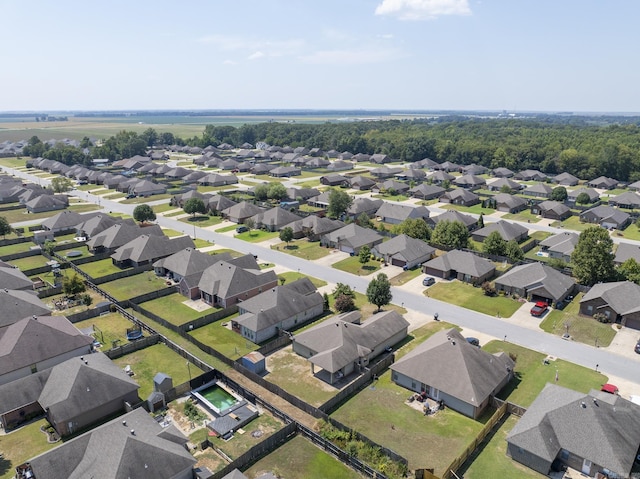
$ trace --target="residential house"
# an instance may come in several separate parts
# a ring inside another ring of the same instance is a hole
[[[603,176],[601,176],[592,180],[587,183],[589,187],[594,188],[609,190],[614,188],[619,184],[618,180]]]
[[[294,238],[298,239],[303,237],[307,237],[309,241],[319,241],[322,236],[345,226],[345,224],[338,220],[334,220],[324,217],[310,215],[285,226],[292,227]]]
[[[457,177],[453,180],[454,184],[462,188],[473,190],[481,188],[486,185],[486,181],[481,177],[469,174],[465,174],[465,175]]]
[[[622,242],[617,245],[615,252],[614,262],[617,267],[629,259],[633,259],[640,264],[640,245],[630,243]]]
[[[402,173],[402,168],[398,167],[392,167],[384,166],[377,168],[371,169],[369,172],[372,176],[379,179],[390,178],[399,173]]]
[[[421,184],[408,190],[408,191],[413,197],[422,199],[427,200],[438,198],[444,194],[446,190],[441,187],[424,183]]]
[[[302,171],[298,168],[290,166],[280,166],[282,167],[277,167],[269,171],[268,174],[273,177],[286,177],[297,176],[301,175]]]
[[[117,189],[122,182],[129,181],[127,177],[123,175],[114,175],[108,178],[107,178],[103,181],[103,185],[109,189]]]
[[[487,167],[473,163],[469,165],[467,165],[462,167],[462,173],[465,175],[473,175],[478,176],[487,173],[488,169]]]
[[[424,158],[424,159],[417,161],[414,162],[409,165],[411,168],[424,169],[434,169],[437,165],[438,167],[438,163],[428,158]]]
[[[399,224],[408,219],[421,219],[426,221],[429,217],[429,210],[423,206],[417,206],[417,207],[395,203],[384,202],[376,212],[375,217],[380,221],[390,224]]]
[[[372,156],[364,153],[358,153],[354,155],[352,159],[356,162],[366,162],[370,161],[370,157]]]
[[[360,325],[360,313],[356,311],[340,315],[333,319],[325,321],[293,337],[293,351],[303,357],[307,358],[311,365],[311,373],[316,375],[315,368],[320,368],[325,372],[316,373],[326,381],[331,384],[353,373],[359,373],[388,348],[393,346],[403,340],[407,335],[409,323],[393,309],[376,314]]]
[[[139,385],[128,375],[105,355],[100,352],[66,360],[50,368],[0,386],[0,423],[5,430],[19,426],[22,422],[38,415],[44,415],[60,436],[72,434],[116,414],[125,412],[125,403],[134,404],[139,402],[138,393]]]
[[[380,164],[389,163],[393,161],[388,155],[382,154],[374,154],[370,156],[369,161],[372,163]]]
[[[520,197],[509,194],[503,193],[499,193],[494,196],[493,199],[497,211],[505,212],[510,213],[516,213],[523,210],[527,208],[527,201]]]
[[[309,156],[314,157],[323,157],[325,156],[325,152],[322,149],[318,148],[311,148],[308,153]]]
[[[496,269],[493,263],[472,253],[458,250],[452,250],[423,264],[422,267],[423,272],[432,276],[445,279],[457,279],[461,281],[478,285],[488,280],[494,276]]]
[[[518,191],[522,189],[523,185],[519,183],[508,178],[498,178],[487,183],[487,188],[491,191],[500,191],[506,187],[513,191]]]
[[[50,231],[54,233],[67,232],[75,231],[75,227],[95,215],[95,213],[90,213],[86,215],[82,215],[71,210],[65,210],[51,217],[44,219],[41,224],[44,230]]]
[[[579,183],[579,179],[573,175],[564,171],[563,173],[557,175],[552,178],[552,181],[557,184],[563,186],[574,186]]]
[[[277,165],[270,164],[264,163],[258,163],[260,164],[255,164],[250,171],[252,173],[256,175],[265,175],[269,173],[273,169],[277,168]]]
[[[515,362],[504,352],[491,354],[467,342],[458,330],[452,329],[439,331],[390,366],[393,382],[412,391],[425,394],[434,401],[441,401],[445,406],[477,420],[491,402],[491,398],[499,393],[512,379]]]
[[[296,281],[269,289],[254,297],[239,303],[239,316],[232,321],[232,329],[254,343],[261,343],[277,335],[282,331],[288,331],[312,320],[322,314],[324,302],[322,296],[308,278],[304,277]]]
[[[375,199],[365,198],[359,197],[354,200],[351,205],[347,210],[346,217],[356,220],[362,213],[366,213],[370,218],[375,216],[375,214],[384,202],[382,199]]]
[[[265,229],[272,232],[275,231],[279,231],[288,224],[302,219],[301,217],[281,207],[275,207],[252,216],[251,218],[254,222],[256,228]]]
[[[440,201],[444,203],[448,203],[463,206],[472,206],[481,202],[479,196],[466,189],[456,189],[451,191],[446,192],[440,197]]]
[[[632,209],[640,208],[640,195],[634,192],[630,191],[631,192],[626,192],[616,196],[609,199],[609,206],[618,206],[619,208]]]
[[[461,166],[452,162],[448,161],[446,161],[438,165],[434,165],[433,167],[434,169],[449,172],[458,172],[461,170]]]
[[[245,201],[243,201],[221,211],[222,216],[235,223],[241,224],[249,218],[265,211],[266,209]]]
[[[415,183],[419,183],[425,180],[426,176],[426,172],[420,169],[414,168],[410,168],[394,175],[395,178],[401,181],[405,181],[409,182],[413,181]]]
[[[442,185],[446,182],[450,182],[455,179],[455,176],[451,175],[444,171],[438,170],[433,173],[427,177],[427,181],[433,184],[438,185]]]
[[[185,248],[196,248],[193,240],[188,236],[171,238],[164,236],[143,234],[116,249],[111,256],[113,264],[121,268],[136,267],[147,265],[151,265],[158,260],[171,255]]]
[[[557,201],[548,200],[537,204],[533,204],[531,207],[531,213],[535,215],[539,215],[544,218],[553,219],[557,221],[562,221],[570,217],[572,213],[569,207],[564,204]]]
[[[328,186],[339,186],[349,179],[343,175],[337,174],[333,174],[320,177],[320,184]]]
[[[376,183],[371,179],[362,175],[358,175],[353,177],[349,177],[347,181],[347,185],[351,188],[362,191],[365,190],[370,190]]]
[[[503,178],[509,178],[514,177],[515,173],[509,169],[504,167],[499,167],[492,170],[492,174],[494,177]]]
[[[482,242],[492,233],[495,231],[499,232],[501,238],[506,241],[510,241],[514,240],[519,243],[528,238],[528,229],[517,223],[513,223],[502,220],[496,222],[487,224],[486,226],[477,230],[472,233],[472,237],[475,241]]]
[[[141,407],[68,441],[57,447],[35,457],[17,468],[24,478],[31,477],[41,479],[65,479],[87,477],[116,478],[124,477],[158,479],[190,479],[194,477],[193,467],[197,461],[186,448],[187,438],[174,426],[164,428]]]
[[[0,286],[4,289],[16,291],[33,291],[34,287],[33,281],[23,273],[20,269],[9,266],[11,265],[4,266],[0,263]]]
[[[383,237],[371,229],[361,227],[354,223],[351,223],[339,229],[326,234],[321,237],[320,244],[326,247],[335,248],[341,251],[349,253],[357,254],[364,245],[372,248],[379,244],[383,241]]]
[[[353,153],[349,152],[350,151],[345,151],[341,153],[336,151],[337,150],[330,150],[326,155],[330,158],[336,158],[340,160],[350,160],[354,157]]]
[[[640,191],[640,181],[636,181],[636,182],[629,184],[628,187],[629,190],[636,192]]]
[[[129,219],[114,225],[95,235],[86,242],[89,251],[94,254],[103,254],[112,253],[118,248],[143,235],[165,236],[162,228],[158,225],[151,225],[143,227],[138,226],[133,220]]]
[[[36,213],[59,210],[63,210],[69,206],[68,196],[64,195],[48,195],[44,194],[36,197],[26,202],[25,207],[29,213]]]
[[[121,218],[108,215],[108,214],[99,213],[92,216],[85,221],[76,225],[75,228],[77,237],[91,238],[116,224],[117,224],[123,221]]]
[[[530,170],[523,170],[519,172],[514,175],[514,179],[518,180],[529,181],[546,181],[547,175],[537,170],[533,170],[529,169]]]
[[[202,301],[212,306],[226,308],[247,300],[277,285],[278,281],[277,275],[272,271],[261,272],[253,256],[247,255],[229,260],[220,260],[205,269],[198,283]]]
[[[286,189],[288,198],[293,201],[298,201],[301,203],[303,203],[310,198],[311,198],[320,194],[319,190],[315,188],[303,188],[291,187]]]
[[[323,192],[316,196],[312,197],[307,200],[307,204],[313,207],[322,208],[327,208],[329,204],[329,198],[331,191],[331,189]]]
[[[38,317],[51,314],[51,310],[46,305],[33,291],[29,291],[25,289],[16,290],[10,289],[7,286],[0,289],[0,310],[3,314],[0,314],[0,329],[15,323],[25,317]],[[4,266],[3,269],[8,269]]]
[[[371,188],[371,191],[375,193],[389,194],[390,195],[405,194],[409,189],[409,185],[405,183],[400,182],[393,180],[387,180],[377,184]]]
[[[549,237],[539,243],[540,251],[547,254],[549,258],[560,259],[566,262],[570,262],[572,253],[578,241],[579,237],[578,233],[564,232]]]
[[[192,171],[188,174],[182,177],[182,181],[186,184],[191,184],[195,183],[200,179],[208,175],[207,174],[207,173],[203,171],[196,171],[190,170]]]
[[[82,334],[65,316],[41,316],[37,317],[29,316],[0,329],[0,385],[8,383],[54,366],[70,358],[90,354],[92,350],[93,337]]]
[[[598,224],[607,229],[616,229],[621,230],[627,227],[631,222],[631,216],[627,213],[619,209],[604,205],[600,205],[582,212],[580,215],[580,221],[587,223],[591,223]]]
[[[239,164],[239,162],[233,159],[229,158],[218,162],[218,167],[223,170],[228,171],[230,171],[236,169]]]
[[[580,314],[591,316],[597,313],[602,313],[611,323],[618,323],[624,326],[635,329],[640,329],[640,286],[635,283],[628,281],[618,281],[620,282],[597,283],[584,295],[580,301]]]
[[[179,208],[183,208],[185,203],[189,200],[193,198],[199,199],[203,201],[206,205],[209,196],[199,192],[195,189],[191,189],[184,193],[178,194],[173,196],[170,201],[170,205]]]
[[[476,229],[478,225],[478,220],[474,217],[470,215],[459,212],[455,210],[449,210],[437,216],[430,217],[427,221],[431,227],[435,227],[438,223],[442,221],[459,222],[463,224],[470,231]]]
[[[211,186],[216,187],[234,184],[238,184],[238,180],[237,176],[232,174],[228,175],[224,175],[212,173],[201,178],[196,181],[199,185],[204,186]]]
[[[306,167],[314,169],[321,168],[325,168],[332,164],[333,163],[324,158],[320,157],[314,157],[306,162],[305,165]]]
[[[435,255],[435,249],[422,240],[410,237],[405,234],[401,234],[392,238],[388,241],[381,243],[374,247],[372,251],[375,256],[384,258],[385,263],[389,263],[392,265],[410,269],[432,259]]]
[[[570,467],[580,472],[586,477],[631,477],[640,441],[640,406],[617,395],[592,390],[587,394],[575,391],[553,384],[547,384],[507,436],[507,455],[516,461],[544,475],[548,474],[554,469]]]
[[[592,188],[580,188],[568,192],[567,201],[573,204],[577,203],[577,199],[583,192],[589,197],[588,203],[593,203],[599,200],[600,197],[598,192]]]
[[[549,266],[539,263],[530,263],[514,267],[499,277],[495,281],[495,286],[498,291],[504,291],[505,294],[517,295],[526,298],[531,301],[544,301],[550,304],[556,304],[564,300],[575,292],[576,284],[572,278]]]
[[[165,185],[146,180],[140,180],[129,186],[128,192],[137,196],[144,197],[160,194],[164,194],[167,190],[167,186]]]
[[[524,195],[537,197],[542,198],[550,198],[553,188],[547,184],[541,183],[537,183],[528,187],[522,192]]]
[[[206,197],[205,204],[208,210],[213,213],[218,213],[228,209],[237,204],[236,202],[232,200],[225,196],[217,194],[214,194]]]
[[[176,167],[171,169],[165,173],[165,177],[169,179],[175,180],[183,178],[193,172],[191,171],[193,170],[182,167]]]

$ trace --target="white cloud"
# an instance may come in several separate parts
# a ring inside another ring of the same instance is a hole
[[[375,15],[392,15],[401,20],[418,20],[433,19],[439,16],[448,15],[470,15],[471,11],[468,0],[383,0],[376,8]]]
[[[395,59],[405,55],[394,49],[367,49],[335,50],[324,50],[315,52],[312,54],[299,57],[302,62],[310,64],[339,65],[370,64],[381,63]]]
[[[255,60],[261,58],[262,58],[266,55],[264,53],[260,51],[256,51],[247,57],[248,60]]]
[[[236,62],[232,60],[226,60],[222,63],[225,65],[237,65],[237,62]]]
[[[381,34],[377,35],[378,38],[387,39],[393,39],[394,37],[394,35],[392,34]]]

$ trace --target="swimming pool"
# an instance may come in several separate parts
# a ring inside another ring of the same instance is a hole
[[[231,393],[216,382],[205,385],[193,391],[192,394],[206,407],[218,416],[222,416],[234,409],[242,403],[245,403],[242,398]]]

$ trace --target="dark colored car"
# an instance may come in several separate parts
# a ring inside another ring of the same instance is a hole
[[[474,346],[480,347],[480,343],[478,338],[472,337],[467,337],[466,340],[468,343]]]
[[[244,226],[239,226],[236,228],[236,232],[239,233],[243,233],[249,231],[248,227]]]
[[[435,284],[435,279],[432,277],[428,276],[424,278],[422,282],[423,286],[430,286],[434,284]]]
[[[136,197],[136,195],[134,194],[130,194],[128,195],[127,195],[125,199],[132,199]]]
[[[530,315],[538,317],[541,316],[548,310],[548,306],[546,302],[541,301],[537,301],[530,311]]]
[[[640,342],[639,340],[636,344],[634,349],[636,353],[640,354]]]

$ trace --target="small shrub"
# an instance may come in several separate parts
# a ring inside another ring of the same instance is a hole
[[[496,296],[496,290],[494,286],[488,281],[486,281],[482,283],[481,287],[484,292],[485,295],[491,297]]]
[[[513,353],[514,352],[509,352],[509,356],[511,360],[515,363],[517,362],[517,354]]]
[[[608,323],[611,321],[602,313],[595,313],[593,316],[594,319],[601,323]]]

